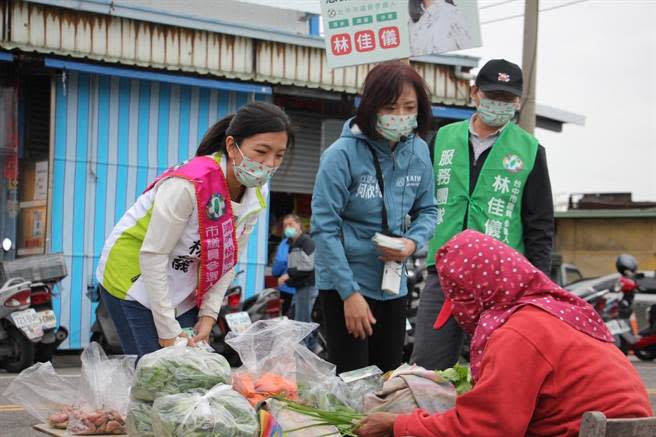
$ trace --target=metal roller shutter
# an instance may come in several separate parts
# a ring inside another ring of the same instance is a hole
[[[297,128],[296,143],[292,153],[286,159],[281,167],[274,176],[271,183],[271,191],[291,193],[312,193],[314,183],[319,164],[322,133],[321,115],[309,112],[287,111]]]

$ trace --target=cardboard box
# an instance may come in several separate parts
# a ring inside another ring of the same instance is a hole
[[[17,248],[18,250],[18,255],[35,255],[45,253],[45,240],[47,224],[46,206],[36,206],[32,207],[21,208],[19,216],[19,236]]]
[[[19,201],[24,202],[47,201],[48,179],[48,161],[37,161],[23,160],[20,162],[19,177]]]

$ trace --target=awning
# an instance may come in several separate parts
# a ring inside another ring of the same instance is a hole
[[[123,78],[147,80],[190,86],[201,87],[222,90],[250,93],[272,95],[272,88],[268,86],[202,78],[140,70],[106,66],[94,64],[77,62],[53,58],[45,58],[44,63],[47,68],[52,68],[119,77]]]

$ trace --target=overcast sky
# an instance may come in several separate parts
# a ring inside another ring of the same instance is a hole
[[[554,195],[558,203],[565,202],[569,193],[631,191],[635,200],[656,200],[656,86],[654,80],[656,69],[656,0],[540,0],[540,9],[564,6],[540,13],[537,82],[537,100],[541,103],[581,114],[586,117],[586,126],[565,125],[562,134],[538,129],[536,135],[547,150]],[[489,59],[502,57],[521,65],[523,21],[521,17],[482,25],[483,47],[460,52],[481,58],[480,66]],[[524,11],[524,0],[478,0],[482,22],[519,15]],[[321,0],[245,0],[251,2],[318,12]]]

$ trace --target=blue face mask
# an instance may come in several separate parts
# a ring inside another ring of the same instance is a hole
[[[297,234],[297,229],[294,227],[293,227],[289,226],[291,227],[286,227],[284,230],[284,236],[287,238],[294,238]]]

